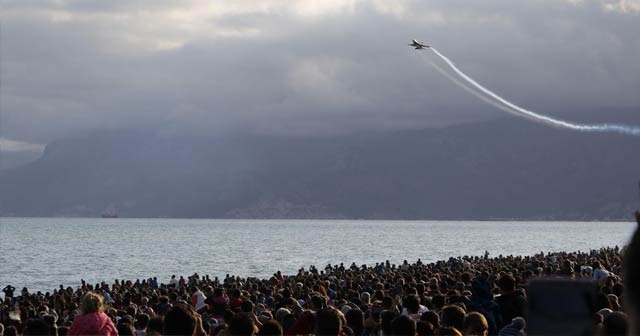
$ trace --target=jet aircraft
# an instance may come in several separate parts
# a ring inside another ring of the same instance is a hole
[[[411,44],[408,45],[416,48],[415,49],[431,48],[430,47],[430,46],[417,41],[414,39],[413,39]]]

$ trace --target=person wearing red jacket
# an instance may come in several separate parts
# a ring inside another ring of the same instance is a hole
[[[81,315],[76,316],[67,334],[69,336],[103,335],[104,336],[119,336],[118,332],[110,317],[104,313],[104,305],[102,296],[93,292],[88,292],[83,298],[81,303],[80,310]]]

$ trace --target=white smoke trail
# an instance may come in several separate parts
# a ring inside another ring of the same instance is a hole
[[[477,91],[465,84],[457,78],[453,76],[448,72],[442,68],[430,58],[427,57],[428,60],[433,67],[444,76],[446,77],[455,84],[469,93],[475,96],[481,100],[497,108],[514,115],[522,117],[523,115],[520,113],[511,109],[504,105],[496,101],[489,98],[481,93]],[[524,116],[532,120],[535,118]]]
[[[448,65],[451,69],[468,83],[474,87],[495,100],[494,101],[484,96],[468,87],[447,73],[432,62],[437,70],[462,88],[494,106],[516,115],[552,126],[587,132],[609,132],[618,133],[626,135],[640,136],[640,127],[617,124],[581,124],[565,121],[542,115],[518,106],[510,102],[488,89],[478,83],[456,67],[454,63],[431,46],[430,49]]]

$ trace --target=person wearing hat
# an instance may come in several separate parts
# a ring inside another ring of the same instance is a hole
[[[524,336],[526,335],[524,331],[526,324],[524,318],[520,317],[515,317],[517,318],[512,319],[511,323],[507,325],[498,332],[498,336]]]

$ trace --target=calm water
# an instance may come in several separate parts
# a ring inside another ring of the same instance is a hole
[[[480,255],[487,249],[492,255],[505,254],[532,254],[540,251],[587,250],[606,246],[625,245],[635,227],[635,223],[586,222],[452,222],[430,221],[347,221],[325,220],[195,220],[173,219],[74,219],[52,218],[0,218],[0,289],[9,283],[18,288],[26,286],[33,290],[52,290],[60,284],[76,286],[82,278],[92,283],[104,280],[145,278],[156,276],[163,282],[167,282],[171,274],[190,275],[196,272],[213,276],[223,276],[228,273],[245,276],[268,277],[278,269],[289,275],[308,265],[324,266],[328,263],[351,262],[370,264],[386,260],[397,263],[407,260],[435,261],[461,255]]]

